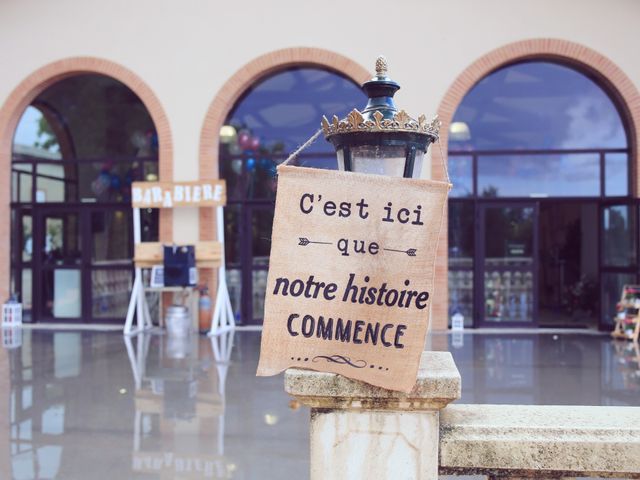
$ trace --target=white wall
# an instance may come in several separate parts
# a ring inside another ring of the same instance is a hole
[[[640,85],[640,58],[637,53],[640,2],[632,0],[486,0],[481,2],[470,0],[434,1],[429,0],[363,1],[359,0],[312,2],[285,0],[239,2],[207,0],[1,0],[0,5],[0,99],[1,104],[19,82],[35,70],[52,61],[71,56],[90,56],[101,57],[123,65],[142,77],[159,98],[169,118],[173,135],[175,180],[197,179],[199,136],[206,110],[222,84],[242,66],[262,54],[282,48],[300,46],[325,48],[344,55],[369,68],[378,54],[384,53],[389,61],[391,74],[403,87],[397,96],[398,104],[412,114],[433,114],[456,76],[477,58],[495,48],[522,39],[547,37],[560,38],[583,44],[607,56],[625,72],[636,85]],[[186,212],[176,216],[174,230],[184,241],[197,237],[197,212]]]

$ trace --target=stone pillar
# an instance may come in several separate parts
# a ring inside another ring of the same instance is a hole
[[[303,404],[311,407],[311,480],[383,480],[388,479],[419,480],[438,479],[439,411],[449,403],[459,398],[461,393],[461,379],[450,352],[423,352],[416,384],[410,394],[387,390],[335,374],[290,368],[285,374],[285,390]]]

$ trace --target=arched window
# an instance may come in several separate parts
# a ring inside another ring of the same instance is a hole
[[[573,323],[591,327],[610,305],[604,290],[616,290],[619,282],[632,279],[629,275],[613,279],[606,268],[623,265],[631,270],[636,257],[637,222],[634,207],[626,204],[630,198],[629,151],[626,128],[618,107],[603,87],[588,74],[558,63],[546,61],[528,61],[502,67],[479,81],[464,98],[455,114],[449,130],[449,169],[454,186],[449,211],[449,277],[451,312],[461,311],[470,326],[474,317],[477,325],[496,324],[567,326]],[[615,232],[602,220],[613,216],[618,220]],[[621,242],[629,247],[623,253],[611,253]],[[608,207],[613,202],[625,205]]]
[[[563,196],[618,196],[628,194],[627,139],[624,125],[615,104],[600,86],[587,76],[571,68],[554,63],[535,61],[505,67],[487,76],[472,88],[456,111],[450,129],[449,162],[455,185],[452,196],[482,196],[519,197],[532,195]],[[605,152],[604,179],[605,191],[600,193],[600,152]],[[478,152],[476,186],[473,190],[473,156],[466,152]]]
[[[88,74],[70,77],[54,84],[41,93],[23,113],[14,136],[12,156],[12,273],[13,289],[20,293],[25,307],[35,320],[60,319],[82,321],[122,321],[126,310],[131,278],[132,244],[130,202],[130,183],[137,180],[158,180],[157,136],[151,117],[140,99],[126,85],[103,75]],[[144,212],[144,237],[150,241],[158,236],[157,213]]]
[[[319,128],[322,115],[346,115],[350,110],[364,101],[365,97],[357,85],[339,73],[315,67],[299,67],[277,72],[262,79],[244,93],[231,110],[220,132],[220,177],[226,179],[228,191],[228,206],[225,213],[226,235],[226,256],[230,291],[235,312],[241,312],[239,319],[244,323],[262,323],[266,282],[276,186],[276,167],[297,147],[303,143]],[[335,152],[329,143],[320,138],[298,158],[297,165],[320,168],[337,168]]]

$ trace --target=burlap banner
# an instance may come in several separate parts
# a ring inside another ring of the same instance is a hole
[[[336,373],[389,389],[409,392],[414,385],[428,326],[431,297],[433,293],[435,258],[449,187],[448,183],[286,166],[278,168],[278,187],[272,241],[260,359],[257,375],[262,376],[274,375],[291,366]]]

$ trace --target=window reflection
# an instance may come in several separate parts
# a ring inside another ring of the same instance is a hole
[[[473,268],[475,206],[472,202],[455,201],[451,201],[448,210],[448,227],[449,249],[449,266]]]
[[[607,325],[614,326],[614,317],[616,310],[616,304],[620,298],[620,293],[625,285],[636,283],[636,275],[627,273],[603,273],[601,276],[602,301],[601,306],[601,313],[602,321]]]
[[[603,90],[592,80],[576,70],[555,63],[534,61],[507,66],[485,77],[467,94],[456,112],[453,121],[465,125],[466,135],[452,134],[448,148],[458,150],[524,150],[598,148],[627,148],[625,130],[615,105]]]
[[[450,197],[468,197],[473,196],[473,158],[470,156],[455,156],[451,155],[448,160],[448,171],[453,187],[450,193]]]
[[[535,341],[530,338],[513,338],[509,339],[495,338],[488,338],[484,343],[485,357],[490,366],[485,370],[486,386],[509,390],[533,387],[533,371],[532,366],[535,360]]]
[[[45,410],[42,414],[42,433],[50,435],[62,435],[64,432],[65,410],[65,406],[60,404],[61,405],[53,405]]]
[[[57,159],[62,158],[60,151],[60,143],[50,123],[41,110],[34,105],[30,105],[25,110],[17,127],[14,138],[14,153],[36,156],[40,158]]]
[[[449,318],[458,312],[464,316],[464,326],[473,326],[473,301],[474,233],[474,220],[475,210],[472,202],[464,201],[452,201],[449,205],[448,218],[449,254],[448,258],[449,266],[448,280],[449,292]]]
[[[92,313],[94,318],[125,318],[127,311],[133,280],[132,273],[129,269],[95,269],[92,273],[91,279],[92,285]]]
[[[517,155],[502,155],[496,156],[482,155],[478,156],[478,196],[487,198],[498,197],[573,197],[600,196],[600,166],[598,154],[533,155],[519,154]]]
[[[534,207],[486,207],[483,212],[484,246],[484,320],[492,322],[531,322],[533,313],[534,275],[532,270],[534,258],[534,233],[536,216]]]
[[[485,259],[485,265],[476,264],[476,285],[484,291],[484,302],[480,301],[481,291],[476,293],[476,316],[504,322],[507,318],[524,322],[538,321],[569,324],[575,317],[582,322],[587,318],[583,304],[574,299],[587,296],[583,292],[597,289],[608,267],[623,268],[630,274],[636,261],[637,235],[636,213],[629,213],[626,206],[608,207],[604,197],[629,197],[629,150],[626,129],[617,107],[605,90],[587,75],[567,66],[548,61],[527,61],[506,66],[487,75],[470,90],[459,106],[449,127],[449,171],[454,185],[449,215],[457,214],[453,207],[455,199],[468,198],[477,210],[499,203],[515,208],[526,199],[537,208],[546,207],[554,221],[545,223],[535,218],[520,225],[530,225],[530,238],[551,239],[558,237],[554,232],[570,231],[573,227],[560,212],[571,202],[583,208],[596,208],[603,213],[599,227],[590,222],[583,222],[580,234],[603,253],[577,265],[581,274],[572,284],[566,282],[563,258],[547,248],[542,255],[529,252],[521,260],[526,260],[525,271],[515,272],[498,262],[514,263],[516,255],[509,253],[500,229],[476,219],[473,225],[477,230],[486,251],[472,251],[470,255]],[[471,280],[460,272],[457,240],[450,230],[449,284],[452,308],[460,309],[460,286]],[[560,265],[560,281],[543,283],[545,277],[555,266],[548,259]],[[609,305],[618,294],[603,287],[602,292],[601,305]],[[571,317],[559,315],[557,306],[570,311]],[[535,319],[540,308],[546,318]],[[523,242],[511,239],[511,248]],[[472,237],[467,233],[459,233],[461,237]],[[491,252],[492,248],[506,251]]]
[[[607,153],[605,157],[605,195],[610,196],[625,196],[629,194],[628,175],[628,153]]]
[[[604,90],[585,75],[568,67],[549,62],[535,61],[507,66],[485,77],[467,94],[455,113],[449,132],[449,167],[454,185],[451,196],[506,197],[554,197],[621,196],[628,195],[628,144],[624,126],[616,107]],[[472,153],[477,157],[478,192],[473,192]],[[605,189],[601,191],[602,175]],[[601,172],[601,157],[605,163]]]
[[[81,335],[78,333],[55,333],[53,337],[54,363],[54,375],[56,379],[61,379],[78,376],[81,371],[82,360],[81,362],[82,348]]]
[[[603,208],[603,264],[607,266],[621,266],[619,267],[632,266],[636,261],[636,222],[635,207],[628,205],[616,205]]]
[[[335,72],[316,68],[291,68],[262,79],[249,89],[233,108],[220,131],[220,177],[226,179],[229,205],[225,213],[226,262],[233,270],[234,296],[240,304],[242,322],[261,322],[263,301],[258,298],[264,295],[263,277],[268,264],[273,208],[276,192],[276,167],[293,151],[307,140],[319,127],[322,115],[343,117],[356,105],[363,104],[365,96],[355,83]],[[295,160],[296,165],[315,168],[337,169],[336,153],[329,143],[320,138]]]

